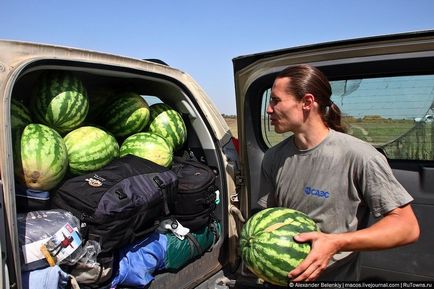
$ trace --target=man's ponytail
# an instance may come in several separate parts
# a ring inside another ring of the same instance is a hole
[[[328,127],[334,130],[341,132],[346,133],[346,128],[342,123],[341,111],[337,105],[335,103],[331,102],[331,103],[326,109],[325,116],[325,120]]]

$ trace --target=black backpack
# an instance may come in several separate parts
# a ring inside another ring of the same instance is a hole
[[[101,246],[101,254],[108,253],[144,236],[154,230],[158,225],[158,220],[169,214],[168,204],[177,191],[177,176],[173,171],[150,161],[133,155],[128,155],[113,161],[101,169],[97,171],[68,179],[55,193],[52,199],[52,207],[59,208],[69,211],[80,220],[82,225],[81,233],[84,239],[97,240]]]
[[[181,225],[188,228],[192,231],[196,231],[201,229],[215,219],[214,212],[216,205],[217,194],[216,175],[210,167],[203,163],[193,159],[187,159],[183,157],[175,157],[171,169],[177,175],[178,181],[178,185],[177,194],[171,200],[169,207],[171,213],[171,217],[179,221]]]

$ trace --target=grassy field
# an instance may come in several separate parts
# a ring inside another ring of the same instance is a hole
[[[351,121],[345,120],[346,124],[349,129],[348,133],[354,136],[370,143],[384,150],[387,156],[392,159],[415,159],[430,160],[434,158],[434,128],[432,123],[421,124],[416,124],[410,120],[366,119],[362,121]],[[271,146],[276,144],[290,135],[288,134],[276,134],[272,127],[262,128],[264,141]],[[225,117],[225,120],[234,136],[238,138],[237,119]]]

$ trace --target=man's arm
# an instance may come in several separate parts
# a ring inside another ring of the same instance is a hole
[[[327,234],[319,232],[303,233],[296,236],[295,240],[301,242],[312,242],[312,250],[302,263],[288,274],[289,278],[295,281],[312,281],[318,278],[321,272],[327,268],[327,265],[334,254],[343,251],[363,251],[387,249],[415,242],[419,237],[419,225],[410,204],[392,210],[377,222],[367,228],[352,232],[335,234]]]

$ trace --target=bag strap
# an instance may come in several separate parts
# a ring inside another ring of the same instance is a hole
[[[198,255],[202,255],[205,251],[200,245],[196,238],[195,239],[194,235],[189,232],[186,236],[187,239],[190,245],[191,250],[190,251],[190,258],[192,258],[195,256],[193,250],[193,248],[195,248]],[[219,239],[220,238],[219,231],[217,227],[217,219],[216,221],[215,217],[209,225],[209,229],[213,234],[213,240],[211,245],[208,249],[207,252],[211,252],[213,248]]]
[[[195,237],[190,233],[189,232],[186,236],[188,241],[190,245],[191,250],[190,251],[190,258],[192,258],[197,255],[201,256],[204,252],[204,251]],[[194,253],[194,249],[198,254],[195,255]]]
[[[209,228],[210,230],[213,234],[213,241],[211,246],[209,247],[208,251],[212,251],[213,248],[216,244],[220,237],[218,228],[217,227],[217,219],[213,216],[212,215],[212,220],[209,225]]]
[[[167,194],[167,190],[166,185],[165,185],[163,180],[157,175],[153,177],[153,180],[157,185],[161,191],[163,196],[164,208],[164,212],[166,216],[170,214],[169,203],[169,202]]]

